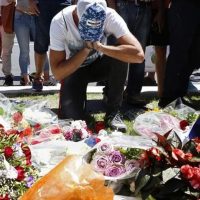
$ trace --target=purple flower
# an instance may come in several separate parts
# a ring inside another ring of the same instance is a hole
[[[66,140],[72,140],[73,136],[72,132],[71,131],[67,131],[63,134]]]
[[[110,164],[108,157],[105,155],[101,155],[103,156],[96,156],[92,162],[92,164],[94,168],[95,171],[100,172],[104,172],[108,165],[109,164]]]
[[[111,152],[113,149],[112,145],[111,145],[107,143],[102,143],[104,144],[100,144],[97,148],[97,150],[98,152],[106,154]]]
[[[127,160],[125,163],[125,167],[126,171],[127,171],[131,172],[137,169],[139,169],[140,165],[138,161],[136,160]]]
[[[116,150],[112,151],[109,155],[109,158],[110,162],[117,164],[121,164],[124,163],[125,159],[124,155],[123,155],[118,151],[114,151]]]
[[[27,188],[28,187],[29,188],[33,185],[34,181],[34,177],[32,176],[28,176],[30,177],[25,178]]]
[[[106,176],[113,177],[117,177],[125,173],[126,171],[123,165],[111,165],[107,167],[104,174]]]

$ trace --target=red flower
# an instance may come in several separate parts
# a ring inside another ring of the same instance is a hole
[[[7,135],[19,135],[20,134],[18,130],[12,129],[8,130],[7,130],[6,134],[7,132]]]
[[[61,133],[61,129],[59,127],[55,126],[56,127],[52,127],[50,130],[51,133],[54,134],[60,134]]]
[[[41,124],[37,123],[34,125],[34,130],[36,131],[41,129]]]
[[[6,158],[8,158],[12,156],[14,152],[12,148],[8,146],[4,148],[4,154]]]
[[[21,146],[22,150],[25,155],[26,159],[26,165],[31,165],[31,153],[30,148],[26,145],[22,144]]]
[[[187,120],[183,120],[181,121],[180,122],[180,128],[183,130],[185,130],[188,125],[189,127],[189,124]]]
[[[22,113],[18,111],[19,112],[14,113],[12,117],[15,123],[17,123],[21,122],[23,118]]]
[[[91,129],[87,128],[86,131],[87,131],[89,135],[93,135],[93,133]]]
[[[178,149],[173,149],[172,153],[172,157],[176,160],[177,160],[181,159],[179,158],[184,159],[185,155],[185,154],[182,150]]]
[[[97,121],[95,124],[95,131],[97,134],[100,130],[105,129],[105,123],[102,121]]]
[[[199,154],[200,150],[200,142],[198,145],[197,143],[196,149]]]
[[[193,156],[191,153],[187,153],[185,154],[182,150],[178,149],[173,149],[172,153],[172,157],[176,160],[178,161],[179,160],[191,160]]]
[[[5,196],[0,196],[0,200],[10,200],[9,196],[8,195],[7,193]]]
[[[185,178],[189,180],[190,183],[193,188],[196,189],[200,190],[200,168],[196,167],[193,167],[189,165],[183,165],[181,168],[181,172]]]
[[[19,166],[15,167],[15,169],[16,169],[18,173],[17,180],[19,181],[23,181],[25,177],[25,172],[23,167]]]
[[[30,127],[28,127],[24,129],[20,134],[21,137],[28,136],[30,136],[32,133],[32,128]]]
[[[95,138],[95,140],[96,144],[100,142],[102,140],[98,138]]]

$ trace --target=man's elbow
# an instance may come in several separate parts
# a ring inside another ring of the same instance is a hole
[[[143,63],[145,58],[144,51],[140,51],[139,53],[138,51],[137,58],[137,63]]]
[[[138,51],[138,52],[133,54],[135,55],[131,57],[129,57],[129,61],[127,62],[132,63],[143,63],[144,61],[144,52],[142,51]]]

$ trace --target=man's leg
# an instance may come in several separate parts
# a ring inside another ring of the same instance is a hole
[[[131,31],[142,45],[144,51],[145,51],[147,40],[149,34],[151,23],[151,7],[148,3],[145,7],[144,5],[136,6],[133,4],[132,5],[133,8],[134,6],[135,14],[129,13],[129,17],[128,26]],[[138,64],[130,64],[129,67],[128,83],[126,91],[126,96],[127,102],[134,105],[143,106],[145,105],[145,101],[141,99],[140,93],[141,93],[142,88],[144,79],[145,67],[145,62]],[[132,22],[134,21],[135,23]]]
[[[101,80],[105,80],[107,81],[106,94],[107,98],[106,107],[106,115],[105,119],[107,123],[107,125],[114,129],[117,129],[121,131],[126,131],[126,126],[121,119],[121,117],[119,113],[121,107],[123,96],[124,86],[127,74],[128,66],[128,64],[124,62],[112,58],[107,56],[104,56],[100,59],[99,59],[91,65],[91,69],[89,78],[89,82],[92,82]]]
[[[11,70],[11,58],[12,50],[14,42],[14,38],[15,34],[9,34],[4,32],[3,27],[2,29],[2,72],[3,72],[5,76],[5,80],[4,85],[11,86],[13,85],[13,80]]]
[[[170,9],[169,16],[170,45],[170,53],[167,61],[165,78],[163,92],[162,96],[159,103],[160,107],[164,107],[171,102],[177,98],[182,97],[186,94],[188,86],[189,76],[190,76],[189,71],[191,72],[194,67],[190,65],[190,52],[192,47],[193,39],[195,34],[195,30],[197,30],[197,24],[196,19],[198,19],[198,12],[194,1],[185,0],[181,1],[182,0],[172,1],[172,5]]]
[[[88,80],[88,74],[87,72],[89,67],[84,67],[79,69],[71,75],[63,80],[61,83],[60,95],[59,110],[59,117],[62,119],[75,119],[73,120],[85,119],[85,111],[86,95],[86,91]]]
[[[126,22],[131,33],[134,34],[143,47],[143,50],[145,50],[148,35],[150,30],[151,20],[151,8],[150,3],[136,5],[134,1],[129,1],[117,0],[117,8],[119,13]],[[144,74],[145,64],[144,62],[140,64],[130,64],[129,67],[128,82],[127,89],[126,89],[124,97],[126,98],[127,102],[136,105],[143,105],[146,103],[142,100],[141,99],[140,94],[142,87],[144,78]]]
[[[28,73],[30,65],[29,47],[30,39],[30,30],[29,25],[31,22],[31,16],[24,14],[21,13],[16,11],[15,16],[14,26],[15,32],[19,46],[20,50],[19,60],[19,64],[21,72],[21,77],[23,81],[21,81],[21,84],[26,85],[30,84],[30,81]]]
[[[38,6],[40,11],[40,15],[36,18],[36,35],[34,47],[35,53],[35,59],[36,71],[35,80],[33,83],[33,89],[36,90],[41,91],[43,87],[43,82],[42,78],[43,74],[43,68],[45,64],[47,57],[47,53],[50,40],[49,32],[50,28],[50,24],[52,19],[58,12],[62,10],[65,6],[63,3],[65,2],[64,0],[60,0],[58,1],[49,1],[47,7],[46,1],[39,1],[39,2]],[[46,73],[46,77],[48,76]]]

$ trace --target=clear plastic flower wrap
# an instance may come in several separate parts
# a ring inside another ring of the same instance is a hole
[[[45,125],[54,124],[58,123],[58,119],[57,115],[53,112],[47,107],[46,106],[47,102],[45,101],[41,101],[43,102],[39,102],[33,105],[31,105],[25,108],[23,112],[23,115],[26,120],[32,125],[39,124]]]
[[[39,170],[40,168],[40,176],[44,176],[45,175],[52,169],[68,155],[83,155],[89,151],[90,149],[88,145],[87,145],[83,142],[76,143],[71,141],[59,140],[51,140],[53,141],[48,141],[29,146],[31,150],[32,158],[32,162]]]
[[[167,113],[161,112],[147,112],[145,113],[140,115],[136,118],[134,122],[133,127],[137,134],[151,138],[156,138],[154,133],[164,134],[172,129],[178,132],[183,132],[180,127],[180,120],[177,118]]]
[[[91,169],[91,166],[82,161],[82,157],[78,156],[68,156],[52,170],[33,185],[20,199],[21,200],[63,200],[113,200],[114,195],[112,189],[104,186],[104,180],[103,176],[98,174]]]

